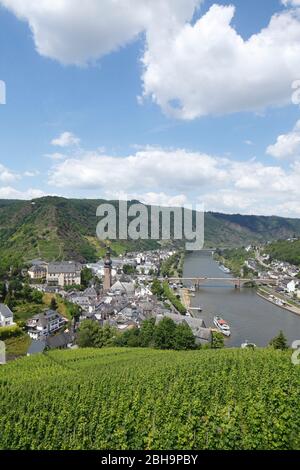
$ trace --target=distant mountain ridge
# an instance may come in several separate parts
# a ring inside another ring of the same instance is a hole
[[[105,244],[96,238],[96,227],[99,220],[96,216],[96,210],[100,204],[110,202],[117,206],[118,202],[92,199],[69,199],[58,197],[45,197],[31,201],[9,200],[0,200],[0,263],[9,263],[17,261],[26,261],[36,258],[48,260],[75,259],[79,261],[94,261],[103,255]],[[205,213],[205,243],[206,247],[229,246],[241,246],[257,242],[263,242],[296,236],[300,236],[300,219],[292,219],[277,217],[230,215],[218,213],[209,212]],[[157,241],[149,240],[129,241],[112,241],[112,250],[115,255],[128,251],[157,248],[161,245]]]

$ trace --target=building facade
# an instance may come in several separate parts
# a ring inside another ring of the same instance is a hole
[[[35,280],[38,279],[45,279],[47,274],[47,269],[46,265],[33,265],[28,271],[29,278]]]
[[[53,310],[48,310],[35,316],[27,322],[28,332],[29,335],[32,339],[37,340],[43,339],[59,330],[66,324],[66,320],[57,312]]]
[[[61,287],[75,285],[81,285],[81,278],[82,264],[75,262],[54,262],[47,265],[47,273],[46,280],[49,285],[57,285]]]

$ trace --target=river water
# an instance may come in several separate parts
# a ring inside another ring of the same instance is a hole
[[[300,316],[274,305],[258,296],[254,289],[244,288],[240,290],[235,290],[234,286],[222,281],[207,281],[201,285],[200,290],[196,292],[196,296],[191,299],[192,306],[197,307],[201,305],[203,308],[203,312],[194,314],[199,318],[203,318],[207,327],[212,327],[214,315],[222,316],[230,325],[232,334],[231,339],[225,339],[227,346],[240,347],[242,343],[246,341],[253,342],[258,346],[263,347],[282,330],[287,338],[290,344],[296,340],[300,340]],[[186,255],[184,267],[184,277],[216,277],[221,278],[232,277],[221,270],[218,264],[209,253],[194,252]]]

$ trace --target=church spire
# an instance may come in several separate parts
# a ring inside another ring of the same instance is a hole
[[[107,249],[106,254],[104,261],[104,280],[103,287],[105,292],[106,292],[111,289],[112,281],[111,272],[112,268],[111,251],[110,247],[108,245]]]

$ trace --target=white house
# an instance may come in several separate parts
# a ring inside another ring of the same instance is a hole
[[[13,314],[12,312],[6,304],[0,303],[0,327],[5,327],[12,326],[14,325],[13,318]]]
[[[54,333],[60,329],[66,324],[66,320],[57,312],[52,310],[48,310],[44,312],[34,316],[32,319],[27,322],[27,327],[29,328],[28,333],[31,338],[36,340],[42,339]]]
[[[287,285],[287,292],[290,293],[294,293],[296,289],[296,284],[295,280],[290,281]]]

